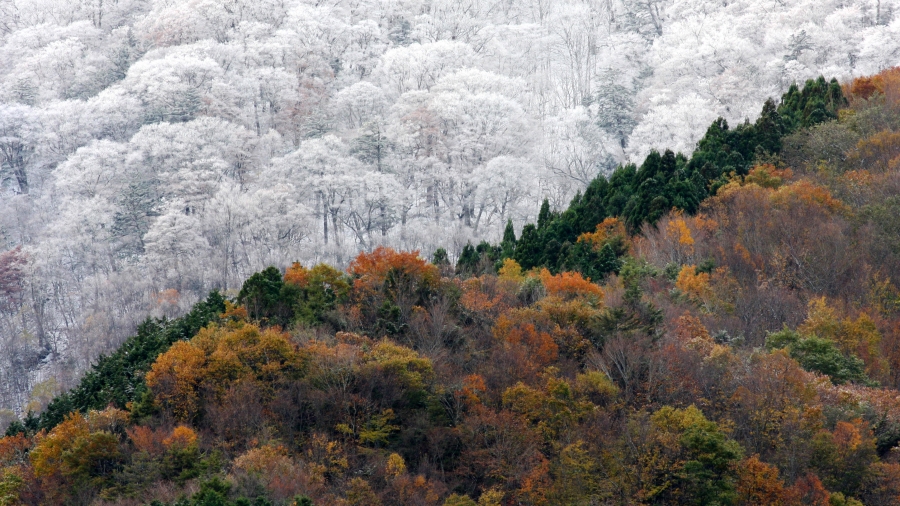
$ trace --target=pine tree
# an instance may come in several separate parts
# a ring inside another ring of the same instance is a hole
[[[390,147],[388,141],[379,125],[370,123],[365,126],[364,133],[353,141],[349,152],[361,161],[374,166],[378,172],[384,172],[384,160]]]
[[[597,281],[602,276],[611,273],[617,273],[621,267],[621,263],[615,251],[610,243],[606,243],[601,249],[597,255],[598,257],[596,261],[594,270]]]
[[[516,246],[516,239],[513,225],[511,220],[508,220],[507,224],[504,230],[503,237],[501,244],[501,249],[500,260],[514,257]]]
[[[781,117],[773,100],[769,99],[765,103],[761,114],[755,124],[755,144],[766,152],[773,153],[777,153],[781,151],[782,147],[782,138],[785,132],[785,126]]]
[[[538,230],[544,230],[551,221],[552,219],[552,214],[550,208],[548,199],[545,198],[542,203],[538,216],[537,227]]]
[[[442,267],[449,264],[449,258],[446,249],[442,248],[438,248],[433,254],[432,259],[432,263],[438,267]]]
[[[237,301],[246,307],[249,313],[253,318],[264,319],[276,318],[283,315],[285,309],[281,296],[283,285],[282,275],[276,267],[271,266],[261,271],[253,274],[243,285],[238,295]]]
[[[479,259],[479,254],[469,241],[463,249],[458,259],[456,266],[456,273],[459,275],[470,275],[474,273]]]
[[[539,265],[543,251],[541,237],[537,229],[534,224],[527,224],[523,229],[521,237],[517,244],[514,259],[526,270]]]

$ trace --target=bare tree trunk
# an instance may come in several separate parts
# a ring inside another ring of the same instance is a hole
[[[327,246],[328,243],[328,219],[327,204],[324,197],[320,191],[317,198],[321,199],[321,205],[323,221],[324,242]]]
[[[17,181],[20,194],[29,194],[29,186],[27,174],[25,166],[26,164],[22,145],[17,145],[9,148],[8,147],[7,160],[11,167]]]

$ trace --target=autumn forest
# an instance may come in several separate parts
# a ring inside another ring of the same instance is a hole
[[[100,357],[76,387],[10,425],[0,443],[0,505],[413,505],[457,506],[658,504],[851,506],[900,505],[900,68],[843,83],[813,79],[764,104],[758,120],[731,126],[721,118],[710,126],[690,157],[666,151],[594,179],[564,210],[554,211],[546,201],[536,221],[516,232],[510,221],[501,243],[468,244],[456,259],[440,248],[428,259],[418,252],[379,247],[359,253],[344,271],[326,264],[267,268],[248,277],[234,297],[215,291],[179,318],[148,318],[115,352]],[[28,260],[19,248],[0,256],[0,286],[14,286]]]

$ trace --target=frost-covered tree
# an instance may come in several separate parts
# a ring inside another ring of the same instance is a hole
[[[18,192],[22,194],[28,194],[30,186],[29,181],[32,159],[39,142],[40,130],[38,122],[38,112],[28,106],[16,104],[0,104],[0,158],[3,180],[14,180]]]
[[[535,219],[544,198],[550,208],[562,208],[597,175],[622,162],[642,160],[650,149],[691,152],[711,121],[721,115],[733,126],[758,114],[760,103],[785,91],[794,82],[822,75],[846,78],[900,64],[900,0],[520,0],[366,0],[315,2],[304,0],[0,0],[0,253],[21,246],[29,261],[21,279],[29,291],[14,317],[0,321],[0,377],[0,408],[20,409],[35,378],[55,374],[63,386],[149,314],[173,316],[213,288],[234,290],[246,276],[270,265],[285,267],[294,261],[344,263],[359,251],[385,245],[430,253],[443,246],[453,259],[468,242],[497,241],[510,219],[516,229]],[[15,359],[24,380],[5,373]],[[21,336],[39,336],[39,345]]]

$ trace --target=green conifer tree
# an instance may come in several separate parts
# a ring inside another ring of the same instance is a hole
[[[548,226],[552,219],[552,214],[550,208],[548,199],[545,198],[542,203],[538,216],[537,227],[538,230],[544,230]]]
[[[500,260],[514,257],[516,246],[516,239],[513,225],[511,219],[508,220],[503,234],[503,238],[501,244],[501,249]]]
[[[534,224],[527,224],[523,229],[521,237],[517,244],[514,259],[526,270],[534,267],[540,264],[541,257],[543,252],[541,236]]]

